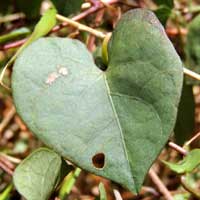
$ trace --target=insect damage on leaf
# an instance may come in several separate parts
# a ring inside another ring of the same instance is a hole
[[[95,154],[92,158],[92,162],[94,166],[98,169],[102,169],[105,165],[105,157],[104,153],[99,153]]]
[[[67,68],[63,67],[61,67],[58,71],[58,73],[64,76],[65,76],[69,73],[68,72]]]
[[[58,67],[57,72],[53,72],[49,74],[45,82],[46,84],[51,85],[54,81],[55,83],[56,79],[60,78],[59,77],[68,75],[68,71],[67,68],[63,67],[58,65]]]

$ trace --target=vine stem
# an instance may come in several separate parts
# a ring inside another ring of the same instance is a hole
[[[77,21],[84,18],[88,15],[95,12],[100,9],[106,6],[100,1],[92,0],[93,6],[83,12],[78,15],[73,17],[72,20]],[[69,24],[65,22],[61,24],[54,27],[51,32],[56,32],[63,28],[64,27],[68,25]],[[106,3],[106,4],[110,5],[116,3],[120,2],[118,1],[120,0],[107,0]]]
[[[0,137],[1,135],[1,134],[5,128],[12,119],[16,113],[15,107],[13,105],[12,107],[8,113],[4,118],[0,125]]]
[[[190,145],[193,141],[200,137],[200,132],[197,133],[197,134],[193,136],[190,140],[185,143],[186,146]]]
[[[199,74],[188,69],[184,67],[183,68],[184,74],[185,74],[197,80],[200,80],[200,74]]]
[[[186,156],[188,152],[182,147],[170,141],[168,144],[168,146],[180,153],[185,156]]]
[[[165,198],[167,200],[173,200],[173,198],[170,192],[169,191],[158,176],[152,168],[148,171],[150,172],[148,173],[151,179],[156,186],[160,192]]]
[[[6,172],[8,174],[12,176],[13,175],[13,171],[4,163],[0,160],[0,168]]]
[[[22,13],[16,13],[14,14],[8,15],[4,17],[0,17],[0,24],[3,23],[10,22],[20,19],[25,18],[25,15]]]
[[[85,31],[90,33],[95,36],[100,38],[102,39],[106,38],[104,37],[107,35],[102,32],[94,29],[88,26],[82,24],[73,20],[63,16],[59,14],[56,14],[56,16],[57,20],[58,20],[68,23],[68,24],[73,26],[82,31]]]

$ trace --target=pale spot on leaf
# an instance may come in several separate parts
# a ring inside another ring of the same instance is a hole
[[[64,76],[65,76],[69,73],[68,72],[67,68],[63,67],[61,67],[58,71],[58,73]]]
[[[59,76],[60,75],[56,72],[53,72],[49,74],[47,79],[45,83],[49,85],[51,85]]]

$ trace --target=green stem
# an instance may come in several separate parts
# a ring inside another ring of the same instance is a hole
[[[76,168],[73,172],[71,172],[68,174],[63,182],[62,186],[59,192],[59,198],[62,200],[64,200],[67,195],[69,195],[69,194],[71,191],[75,183],[77,178],[79,177],[81,170],[80,168]]]
[[[6,188],[0,195],[0,200],[7,200],[12,189],[13,189],[13,185],[11,184],[9,184]]]

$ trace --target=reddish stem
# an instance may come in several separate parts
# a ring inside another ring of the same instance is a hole
[[[8,50],[9,49],[18,47],[22,45],[26,42],[27,38],[20,40],[6,44],[2,46],[0,46],[0,50]]]

